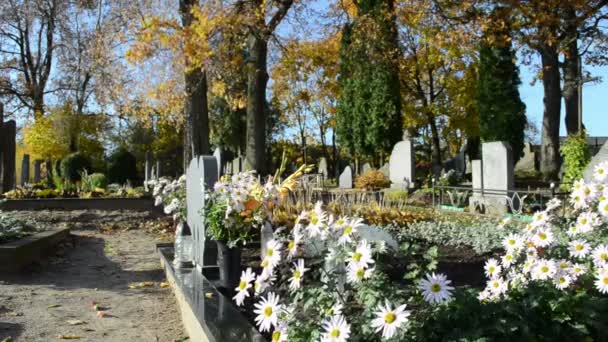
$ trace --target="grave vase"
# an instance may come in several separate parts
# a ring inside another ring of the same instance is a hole
[[[225,288],[231,290],[236,288],[240,279],[241,269],[241,248],[237,247],[229,248],[226,242],[220,241],[216,241],[218,249],[217,254],[217,262],[219,270],[220,280],[220,285]]]

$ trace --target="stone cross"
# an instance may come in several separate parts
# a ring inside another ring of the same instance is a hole
[[[352,170],[350,166],[346,166],[343,172],[340,174],[339,179],[339,188],[342,189],[352,189],[353,185],[353,177]]]
[[[192,233],[193,243],[193,261],[196,266],[202,269],[205,264],[203,259],[205,243],[206,238],[202,212],[204,205],[204,191],[203,186],[207,189],[211,189],[218,179],[218,174],[217,159],[212,156],[201,156],[192,159],[187,170],[186,179],[187,223]]]
[[[409,140],[405,140],[397,143],[394,147],[391,154],[389,164],[389,175],[391,183],[391,187],[402,189],[406,187],[413,188],[414,186],[415,167],[414,160],[414,150],[412,142]]]

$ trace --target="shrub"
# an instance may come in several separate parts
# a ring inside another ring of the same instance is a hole
[[[105,189],[106,189],[108,185],[108,181],[106,176],[102,173],[94,173],[88,176],[90,184],[91,184],[92,188]]]
[[[91,161],[83,154],[78,152],[69,155],[64,158],[61,163],[61,173],[64,178],[70,181],[81,181],[81,173],[84,171],[91,172]]]
[[[375,190],[383,188],[390,186],[390,181],[381,171],[377,170],[370,170],[358,176],[355,181],[355,187],[359,189]]]
[[[115,183],[124,184],[128,181],[134,182],[137,178],[136,160],[135,156],[123,148],[120,148],[112,154],[109,159],[108,172],[108,177],[111,183]]]
[[[582,178],[584,169],[590,160],[590,153],[587,144],[587,136],[584,132],[582,133],[569,135],[560,148],[560,151],[563,157],[564,165],[563,183],[569,184],[581,178]]]

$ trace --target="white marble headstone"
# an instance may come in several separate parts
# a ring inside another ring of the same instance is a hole
[[[344,189],[352,189],[353,185],[353,179],[352,170],[350,166],[346,166],[344,170],[341,174],[339,178],[339,188]]]
[[[390,156],[389,169],[389,175],[391,182],[391,187],[396,188],[403,188],[407,185],[410,189],[414,187],[415,166],[414,161],[414,150],[411,140],[406,140],[400,142],[395,145]]]

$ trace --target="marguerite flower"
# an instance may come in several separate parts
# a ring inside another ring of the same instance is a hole
[[[547,206],[546,210],[549,211],[551,211],[559,207],[562,203],[559,199],[555,198],[553,198],[547,202]]]
[[[496,296],[506,292],[508,289],[508,283],[501,277],[497,277],[492,279],[488,282],[487,287],[488,288],[490,292]]]
[[[287,325],[283,323],[280,323],[275,329],[271,336],[271,342],[287,342],[288,340]]]
[[[301,243],[303,236],[300,231],[301,227],[300,225],[296,225],[294,228],[292,236],[294,237],[288,242],[287,247],[288,254],[287,255],[287,259],[290,260],[297,254],[298,250],[298,245]]]
[[[362,224],[363,220],[359,218],[355,219],[347,220],[347,222],[344,226],[344,228],[338,241],[339,244],[342,245],[352,242],[352,235],[356,233],[358,228],[364,224]]]
[[[601,267],[603,267],[608,261],[608,246],[604,244],[601,244],[595,248],[592,254],[593,260],[595,265]]]
[[[350,253],[349,258],[345,261],[347,261],[351,264],[366,267],[370,264],[374,263],[374,260],[372,258],[372,250],[370,244],[365,240],[361,240],[358,244],[356,248],[355,252]]]
[[[586,267],[580,264],[576,263],[574,264],[572,264],[569,270],[570,274],[575,278],[580,276],[584,274],[586,271]]]
[[[594,168],[594,179],[598,182],[602,183],[608,180],[608,162],[602,162]]]
[[[557,269],[554,260],[547,260],[543,259],[538,261],[535,266],[532,275],[534,279],[545,280],[553,277],[556,273]]]
[[[298,259],[297,263],[294,263],[295,268],[294,268],[292,277],[289,279],[290,283],[290,288],[293,292],[294,291],[300,288],[301,284],[302,277],[304,274],[308,269],[304,267],[304,260],[302,259]]]
[[[382,330],[382,338],[392,338],[400,327],[406,323],[407,323],[410,312],[405,310],[406,306],[405,304],[393,309],[389,302],[386,300],[384,306],[379,305],[377,311],[375,312],[376,318],[372,321],[371,326],[376,329],[376,333]]]
[[[362,265],[352,264],[352,263],[348,265],[347,276],[347,281],[353,284],[357,284],[361,283],[364,279],[368,279],[371,275],[375,269],[366,269],[366,267]]]
[[[430,275],[426,274],[426,279],[422,279],[419,285],[419,288],[422,292],[424,298],[427,302],[432,303],[443,303],[451,299],[451,292],[454,288],[448,285],[452,282],[443,274],[436,274],[434,273]]]
[[[603,199],[598,205],[598,211],[603,217],[608,218],[608,199]]]
[[[524,243],[524,239],[520,236],[516,234],[510,233],[503,241],[503,245],[504,247],[508,252],[520,249],[523,247]]]
[[[607,294],[608,292],[608,272],[605,270],[600,271],[596,276],[595,286],[599,292],[603,294]]]
[[[487,261],[486,262],[484,267],[485,273],[488,278],[492,278],[495,277],[501,273],[502,267],[501,267],[496,259],[491,258]]]
[[[507,217],[500,220],[498,226],[499,229],[503,229],[510,223],[511,219],[510,217]]]
[[[279,296],[272,292],[268,294],[267,298],[262,298],[262,300],[254,305],[255,309],[254,311],[257,315],[255,319],[257,325],[258,325],[261,332],[270,331],[271,326],[276,328],[278,321],[278,314],[282,307],[279,303]]]
[[[589,253],[591,249],[590,245],[584,240],[574,240],[569,243],[568,250],[571,256],[577,258],[582,258],[586,257]]]
[[[236,302],[237,306],[242,306],[245,298],[250,296],[249,290],[252,286],[251,282],[256,278],[255,274],[250,267],[245,270],[242,273],[238,287],[234,290],[238,292],[233,298]]]
[[[334,316],[332,317],[324,323],[324,328],[325,332],[323,335],[321,340],[324,342],[346,342],[350,335],[350,325],[346,321],[343,316],[339,315],[340,316]]]
[[[502,265],[503,265],[505,269],[510,267],[513,263],[515,260],[515,256],[511,253],[506,253],[502,258]]]
[[[563,290],[569,287],[572,281],[571,277],[567,275],[562,272],[560,272],[554,277],[553,282],[557,289]]]
[[[550,228],[542,228],[537,231],[537,233],[533,236],[532,241],[536,247],[546,247],[550,245],[554,240],[553,234]]]
[[[270,268],[274,268],[277,264],[278,265],[281,259],[281,249],[282,245],[277,240],[273,239],[267,242],[265,251],[264,256],[265,254],[264,260],[267,260]]]
[[[549,218],[549,216],[546,211],[539,211],[535,213],[534,212],[533,218],[532,225],[536,227],[542,226],[544,225],[548,222]]]

